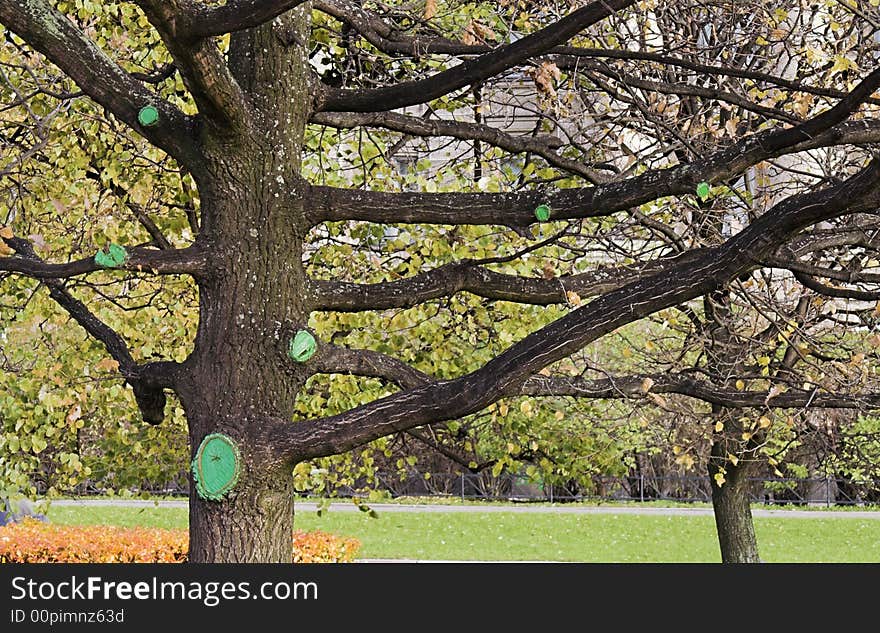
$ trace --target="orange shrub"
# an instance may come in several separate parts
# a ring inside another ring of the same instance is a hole
[[[360,542],[355,538],[337,536],[329,533],[318,531],[294,531],[293,538],[293,562],[310,563],[344,563],[352,561],[360,547]]]
[[[168,530],[156,528],[123,528],[103,526],[63,526],[27,520],[21,523],[0,528],[0,563],[78,563],[149,562],[178,563],[186,561],[188,545],[187,531],[183,530]],[[308,532],[296,531],[293,535],[293,562],[352,562],[360,546],[358,540],[317,531]]]

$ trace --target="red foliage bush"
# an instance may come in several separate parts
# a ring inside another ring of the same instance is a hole
[[[188,540],[186,531],[154,528],[123,528],[103,526],[63,526],[29,520],[0,528],[0,563],[111,563],[115,562],[176,563],[185,562],[187,557]],[[310,532],[296,531],[293,535],[292,562],[352,562],[360,546],[356,539],[315,531]]]

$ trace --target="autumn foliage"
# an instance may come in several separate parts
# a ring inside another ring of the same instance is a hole
[[[103,526],[63,526],[28,520],[22,523],[0,528],[0,563],[179,563],[187,560],[188,536],[186,530],[171,530],[156,528],[126,528]],[[332,562],[351,562],[360,548],[359,540],[318,531],[294,531],[292,545],[292,561],[309,563]]]

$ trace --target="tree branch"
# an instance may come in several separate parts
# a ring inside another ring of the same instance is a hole
[[[450,69],[435,74],[427,78],[374,89],[358,90],[327,89],[323,95],[317,96],[315,111],[347,111],[366,112],[380,110],[392,110],[429,101],[462,88],[485,80],[538,55],[543,54],[557,45],[570,39],[584,29],[625,8],[634,4],[636,0],[599,0],[572,12],[560,20],[511,44],[500,47]]]
[[[720,246],[707,249],[699,257],[685,261],[661,274],[649,275],[597,299],[529,335],[476,371],[458,378],[411,388],[334,416],[292,424],[281,420],[267,422],[260,430],[266,442],[275,442],[279,453],[294,461],[338,453],[384,435],[473,413],[502,397],[517,394],[532,374],[620,327],[656,312],[694,299],[720,288],[733,279],[757,267],[759,262],[800,231],[813,224],[850,214],[873,211],[880,203],[880,160],[876,160],[855,176],[826,190],[790,197],[774,207]]]
[[[395,308],[408,308],[430,300],[453,295],[459,292],[468,292],[485,298],[538,305],[550,305],[570,302],[568,292],[573,292],[583,299],[616,289],[645,275],[671,268],[685,260],[699,257],[703,251],[698,249],[679,256],[652,261],[639,268],[628,266],[610,268],[600,267],[593,271],[550,279],[503,274],[484,268],[479,261],[467,260],[451,263],[414,276],[394,281],[368,284],[323,280],[310,280],[309,285],[313,298],[312,309],[346,312]]]
[[[478,123],[418,118],[394,112],[373,112],[367,113],[345,112],[320,112],[312,115],[310,122],[340,129],[350,129],[363,126],[378,127],[420,137],[437,137],[444,136],[466,140],[474,140],[485,142],[510,152],[528,152],[542,157],[550,164],[571,173],[581,176],[591,183],[605,182],[608,178],[578,161],[561,156],[553,150],[564,145],[563,141],[553,136],[525,136],[506,133],[494,127]]]
[[[537,396],[566,396],[578,398],[605,399],[620,399],[645,397],[648,393],[681,395],[728,408],[776,408],[787,409],[813,407],[818,408],[850,408],[871,409],[880,408],[880,393],[873,393],[841,396],[834,394],[820,392],[818,388],[811,390],[790,390],[778,393],[760,391],[744,391],[720,388],[683,373],[646,375],[645,376],[626,376],[592,380],[576,378],[533,376],[523,386],[522,395]],[[645,388],[650,383],[650,389]]]
[[[163,420],[166,401],[164,389],[174,387],[179,364],[172,362],[155,362],[141,365],[134,360],[126,343],[118,333],[98,318],[79,300],[72,296],[60,281],[54,278],[46,278],[42,280],[48,289],[51,297],[61,307],[90,335],[103,344],[110,356],[118,363],[120,373],[132,387],[138,406],[145,421],[151,424],[160,424]],[[19,259],[31,262],[36,266],[45,265],[36,254],[30,244],[23,239],[3,240],[19,254]]]
[[[201,5],[195,7],[186,14],[184,31],[190,36],[197,38],[205,38],[257,27],[271,20],[285,12],[306,2],[308,0],[228,0],[224,5],[215,7],[208,7]]]
[[[241,126],[246,122],[247,101],[215,42],[211,40],[192,36],[187,29],[189,18],[199,9],[189,0],[134,0],[160,34],[199,110],[207,120],[223,128]],[[202,6],[201,10],[211,10]]]
[[[46,0],[0,0],[0,23],[23,38],[31,47],[43,54],[73,80],[85,93],[151,142],[185,165],[194,163],[197,155],[193,145],[189,119],[177,108],[150,91],[107,56],[66,17],[60,13]],[[160,125],[145,127],[138,122],[138,112],[147,104],[153,104],[160,112]]]
[[[207,270],[207,260],[202,250],[195,247],[181,249],[159,250],[138,247],[127,250],[128,258],[115,269],[133,272],[147,272],[155,274],[186,274],[197,277]],[[0,271],[16,272],[36,279],[60,279],[82,275],[106,269],[96,263],[94,257],[86,258],[63,264],[48,263],[38,258],[20,256],[0,258]],[[8,239],[2,238],[7,245],[18,252],[31,252],[29,243],[21,238],[14,237]]]
[[[880,138],[880,127],[873,123],[860,121],[836,128],[880,86],[880,68],[870,74],[834,107],[792,128],[769,130],[746,137],[734,144],[707,156],[699,162],[650,171],[628,179],[591,187],[565,189],[552,192],[531,191],[520,193],[445,193],[430,194],[410,192],[392,193],[313,186],[310,193],[310,212],[314,223],[351,219],[390,223],[491,224],[519,227],[534,223],[534,209],[541,204],[549,204],[553,220],[605,216],[647,203],[660,197],[693,193],[699,182],[719,183],[739,174],[758,162],[784,154],[853,141],[867,142],[867,138]]]

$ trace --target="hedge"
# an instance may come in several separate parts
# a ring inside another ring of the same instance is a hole
[[[124,528],[104,526],[62,526],[31,520],[0,528],[0,563],[140,563],[181,563],[187,560],[188,538],[186,530],[169,530],[157,528]],[[318,531],[294,531],[292,542],[292,561],[308,563],[335,562],[351,562],[360,548],[359,540]]]

